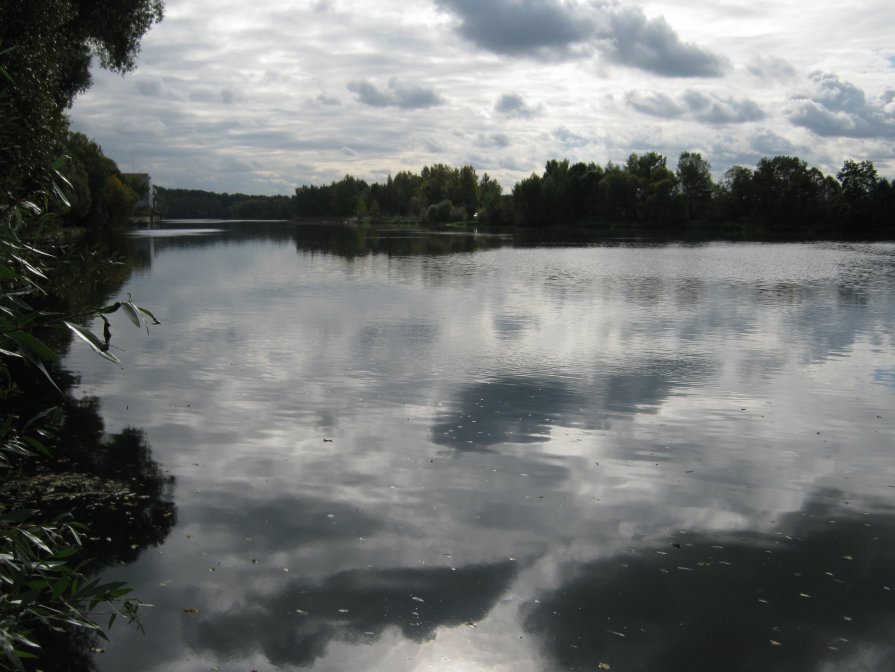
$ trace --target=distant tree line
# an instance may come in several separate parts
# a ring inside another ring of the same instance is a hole
[[[202,190],[186,189],[177,189],[158,187],[158,206],[164,217],[172,219],[293,219],[296,215],[292,199],[287,196],[253,196],[242,194],[216,193]]]
[[[523,227],[587,226],[612,232],[634,232],[673,235],[742,235],[785,238],[895,238],[895,185],[878,174],[872,161],[847,160],[835,176],[826,175],[793,155],[761,159],[754,168],[737,165],[726,171],[719,182],[713,181],[710,164],[697,152],[683,151],[674,168],[668,166],[666,157],[656,152],[632,153],[624,164],[549,160],[541,174],[534,173],[518,182],[507,195],[487,173],[479,176],[473,166],[452,167],[441,163],[423,167],[419,173],[402,170],[382,183],[371,183],[349,175],[328,184],[297,186],[294,196],[252,196],[180,189],[158,189],[163,212],[169,218],[271,219],[315,218],[404,219],[431,224],[474,222],[489,225]]]
[[[761,159],[754,169],[737,165],[727,170],[719,183],[712,180],[710,164],[698,152],[683,151],[674,170],[668,167],[666,156],[653,152],[631,154],[623,165],[548,160],[542,175],[534,173],[516,184],[505,196],[500,185],[486,174],[479,179],[473,166],[455,168],[440,164],[424,167],[420,173],[402,171],[382,183],[369,183],[349,175],[328,185],[306,185],[296,188],[293,213],[300,217],[406,217],[432,224],[473,220],[485,224],[528,227],[581,225],[672,234],[733,232],[772,237],[895,237],[895,185],[878,174],[872,162],[847,160],[835,177],[827,175],[796,157],[782,156]]]

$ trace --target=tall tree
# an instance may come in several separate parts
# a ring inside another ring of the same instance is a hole
[[[9,75],[10,79],[0,77],[0,125],[6,134],[0,147],[0,193],[28,191],[61,148],[67,128],[65,113],[77,94],[87,89],[91,82],[89,67],[93,56],[97,56],[101,65],[111,71],[123,73],[133,70],[141,39],[152,24],[163,19],[164,0],[4,0],[0,20],[0,65]]]
[[[708,161],[704,160],[700,153],[685,151],[679,156],[677,168],[677,175],[679,187],[687,206],[688,216],[691,221],[702,214],[704,205],[709,202],[713,188],[711,176],[711,167]]]
[[[845,161],[841,170],[836,174],[842,188],[842,195],[847,205],[852,208],[858,208],[869,205],[876,190],[879,179],[876,169],[872,161],[866,160],[859,162],[850,159]]]

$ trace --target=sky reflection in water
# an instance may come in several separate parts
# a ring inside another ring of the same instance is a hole
[[[110,368],[75,349],[67,364],[82,373],[83,392],[99,396],[109,432],[130,424],[144,429],[155,459],[176,478],[177,525],[163,545],[110,575],[125,577],[153,608],[145,614],[146,637],[119,628],[97,663],[101,670],[379,669],[384,670],[594,670],[601,661],[618,670],[892,669],[895,470],[891,457],[895,246],[742,245],[512,248],[506,240],[456,236],[383,238],[362,230],[259,229],[221,235],[135,241],[145,265],[125,288],[164,322],[148,336],[122,328],[115,332],[127,369]]]

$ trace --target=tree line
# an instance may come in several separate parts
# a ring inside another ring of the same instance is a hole
[[[424,167],[420,173],[401,171],[383,183],[370,184],[349,175],[328,185],[297,187],[294,198],[296,217],[408,217],[431,224],[473,220],[482,224],[525,227],[585,226],[677,234],[740,231],[758,236],[803,237],[891,237],[895,232],[895,185],[878,174],[872,161],[846,160],[836,176],[826,175],[795,156],[780,156],[760,159],[754,169],[739,165],[731,167],[718,182],[713,181],[710,164],[697,152],[683,151],[674,170],[668,166],[666,157],[655,152],[632,153],[624,164],[549,160],[541,174],[533,173],[516,184],[508,194],[487,173],[478,178],[473,167],[454,168],[440,164]]]
[[[255,196],[238,193],[234,194],[213,192],[201,190],[157,187],[158,207],[164,217],[172,219],[237,219],[246,220],[257,219],[262,220],[293,219],[296,215],[292,199],[287,196]]]
[[[543,171],[522,179],[507,193],[486,173],[479,176],[473,166],[454,167],[439,163],[423,167],[420,172],[400,171],[383,182],[371,182],[349,175],[328,184],[299,186],[292,197],[231,195],[195,190],[159,189],[167,217],[190,218],[292,219],[296,218],[403,219],[430,224],[460,222],[517,227],[553,227],[582,226],[604,231],[706,236],[735,234],[774,238],[890,238],[895,236],[895,184],[880,176],[871,160],[846,160],[836,175],[826,175],[796,156],[762,157],[753,168],[735,164],[715,182],[709,162],[698,152],[683,151],[672,169],[665,156],[655,152],[632,153],[623,164],[548,160]]]

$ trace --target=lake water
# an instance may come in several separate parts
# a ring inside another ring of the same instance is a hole
[[[153,459],[173,480],[176,521],[160,545],[143,548],[135,562],[106,570],[105,578],[125,578],[151,607],[142,612],[146,635],[117,625],[96,664],[101,671],[379,670],[383,671],[710,670],[895,670],[895,244],[636,244],[518,247],[502,236],[204,223],[186,231],[145,233],[130,242],[141,264],[124,288],[163,322],[147,334],[118,319],[112,327],[123,369],[74,347],[65,364],[82,375],[77,394],[98,396],[107,431],[142,427]]]

